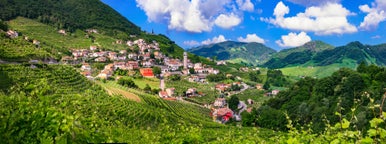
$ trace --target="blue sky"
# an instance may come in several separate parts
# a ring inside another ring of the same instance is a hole
[[[386,0],[285,0],[281,1],[277,0],[103,0],[101,1],[110,6],[145,31],[158,33],[166,35],[172,40],[185,49],[201,45],[221,42],[227,40],[247,42],[259,42],[277,50],[299,46],[307,42],[315,40],[321,40],[335,46],[341,46],[353,41],[359,41],[365,44],[377,44],[386,43]]]

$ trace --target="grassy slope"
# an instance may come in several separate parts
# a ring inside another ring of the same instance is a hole
[[[280,69],[283,73],[285,75],[297,77],[304,76],[314,77],[321,78],[329,76],[334,72],[344,67],[348,68],[355,69],[357,65],[356,62],[350,59],[344,59],[342,63],[336,63],[331,65],[323,66],[308,66],[307,64],[299,66],[295,66],[283,68]]]

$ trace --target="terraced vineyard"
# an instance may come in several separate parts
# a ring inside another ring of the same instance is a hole
[[[125,88],[112,81],[107,82],[106,85],[135,94],[142,99],[139,103],[118,95],[111,96],[100,86],[91,82],[82,76],[73,67],[62,65],[36,65],[33,69],[29,64],[24,65],[0,65],[0,118],[0,141],[6,143],[89,143],[112,142],[139,143],[260,143],[292,142],[297,143],[328,143],[332,141],[346,143],[357,141],[367,143],[384,141],[384,129],[376,126],[382,123],[382,119],[370,120],[371,126],[380,130],[380,134],[373,135],[370,133],[365,136],[357,135],[355,131],[347,129],[345,120],[342,127],[339,123],[334,126],[330,126],[322,135],[317,135],[308,130],[298,131],[292,125],[288,125],[289,132],[278,132],[260,128],[227,126],[212,122],[208,114],[209,110],[198,106],[172,101],[165,101],[154,95],[146,94],[138,90]]]

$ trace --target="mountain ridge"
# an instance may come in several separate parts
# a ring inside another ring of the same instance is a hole
[[[255,63],[261,63],[267,60],[271,54],[276,52],[275,50],[264,45],[263,44],[254,42],[250,43],[231,41],[226,41],[224,42],[201,46],[192,48],[187,50],[188,51],[194,54],[199,55],[205,57],[218,57],[215,59],[220,60],[227,60],[231,62],[240,62],[252,64]]]

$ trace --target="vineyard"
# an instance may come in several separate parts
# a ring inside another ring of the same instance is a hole
[[[369,134],[363,135],[354,130],[348,129],[350,122],[344,119],[336,125],[330,125],[322,135],[317,135],[306,129],[300,131],[294,128],[289,119],[288,132],[281,132],[255,127],[239,127],[222,125],[212,122],[208,109],[194,105],[160,99],[156,96],[147,94],[137,89],[130,89],[119,85],[113,81],[109,81],[101,86],[84,78],[73,67],[62,65],[47,65],[43,64],[32,66],[28,64],[21,65],[0,65],[1,90],[0,95],[0,134],[1,143],[80,143],[103,142],[150,143],[202,143],[206,142],[213,143],[301,143],[327,143],[331,142],[344,143],[358,142],[363,143],[379,143],[385,140],[384,119],[376,118],[370,121],[371,127]],[[111,96],[103,89],[103,85],[125,91],[136,95],[142,100],[138,103],[118,94]]]
[[[0,59],[4,60],[15,61],[28,61],[31,59],[41,59],[51,57],[51,54],[42,49],[37,48],[35,45],[22,39],[21,37],[13,39],[8,38],[4,35],[0,35]]]

